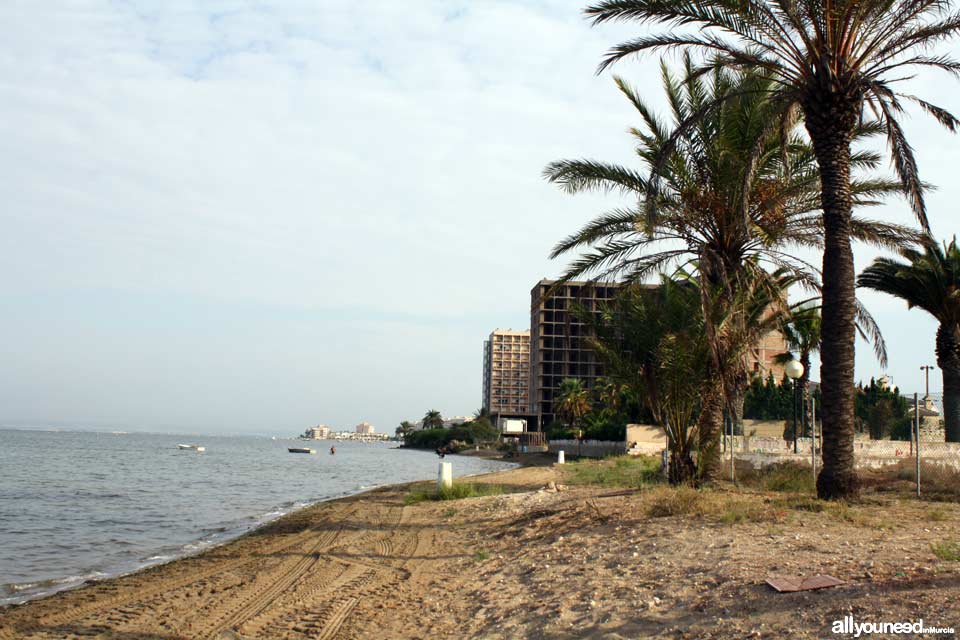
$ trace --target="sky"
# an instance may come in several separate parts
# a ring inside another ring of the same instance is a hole
[[[0,5],[0,323],[0,425],[292,435],[317,422],[346,429],[365,419],[384,432],[433,408],[448,416],[472,414],[481,404],[482,341],[495,328],[528,329],[531,287],[541,278],[559,276],[566,262],[547,258],[552,245],[597,214],[622,203],[612,195],[565,195],[540,177],[547,162],[577,156],[633,164],[628,128],[639,121],[606,74],[593,73],[605,49],[642,31],[635,25],[589,26],[576,2],[558,0],[208,1],[9,0]],[[922,364],[934,364],[935,321],[895,300],[865,292],[864,300],[887,336],[892,380],[905,391],[922,391]],[[928,197],[932,228],[942,238],[956,233],[952,205],[957,199],[958,140],[924,116],[905,120],[924,179],[940,188]],[[910,82],[912,92],[960,112],[960,84],[940,76],[923,74]],[[621,63],[615,70],[661,106],[658,58]],[[892,201],[868,214],[904,224],[911,220],[903,201]],[[883,374],[864,343],[858,345],[857,378]],[[877,251],[857,248],[857,268],[866,267]],[[937,370],[930,389],[942,387]]]

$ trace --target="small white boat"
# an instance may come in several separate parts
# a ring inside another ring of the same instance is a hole
[[[293,453],[315,454],[317,452],[313,449],[309,448],[288,448],[288,452]]]
[[[193,450],[197,452],[204,452],[206,447],[195,444],[178,444],[177,447],[181,450]]]

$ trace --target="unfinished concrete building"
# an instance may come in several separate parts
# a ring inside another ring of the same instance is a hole
[[[573,309],[575,305],[590,311],[596,311],[599,305],[613,298],[621,285],[614,283],[569,282],[561,286],[547,299],[548,292],[556,281],[543,279],[531,290],[531,313],[530,400],[529,411],[539,417],[540,428],[544,428],[555,420],[554,399],[561,382],[566,378],[581,379],[589,389],[603,373],[602,366],[586,343],[585,325],[576,318]]]
[[[530,331],[498,330],[493,331],[484,343],[483,378],[483,394],[482,405],[495,419],[506,416],[524,416],[528,414],[529,397]]]
[[[548,293],[557,281],[544,279],[537,283],[531,291],[531,314],[529,383],[530,395],[529,413],[535,416],[538,424],[531,429],[544,429],[555,420],[554,399],[562,381],[567,378],[579,379],[590,389],[597,378],[604,375],[603,367],[587,344],[588,329],[576,316],[573,310],[574,306],[593,312],[615,297],[622,285],[614,282],[596,282],[572,281],[561,286],[548,297]],[[771,370],[778,381],[783,377],[783,366],[775,362],[776,356],[787,350],[783,335],[776,330],[767,334],[747,356],[747,369],[754,375],[766,376]]]

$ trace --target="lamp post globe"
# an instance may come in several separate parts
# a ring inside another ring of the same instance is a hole
[[[791,379],[795,381],[803,375],[804,371],[804,367],[802,363],[797,360],[790,360],[784,367],[786,375]]]

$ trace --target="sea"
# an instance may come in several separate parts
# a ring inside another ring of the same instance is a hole
[[[192,554],[227,541],[294,510],[388,484],[436,478],[439,459],[433,452],[399,449],[396,442],[370,443],[325,440],[308,442],[245,436],[218,436],[0,429],[0,605],[19,603],[83,584],[88,580],[109,578]],[[511,468],[509,463],[464,456],[447,456],[457,477]],[[317,450],[315,455],[289,453],[286,448],[308,446]],[[177,449],[179,443],[203,445],[205,452]],[[336,445],[336,455],[329,455],[329,446]]]

